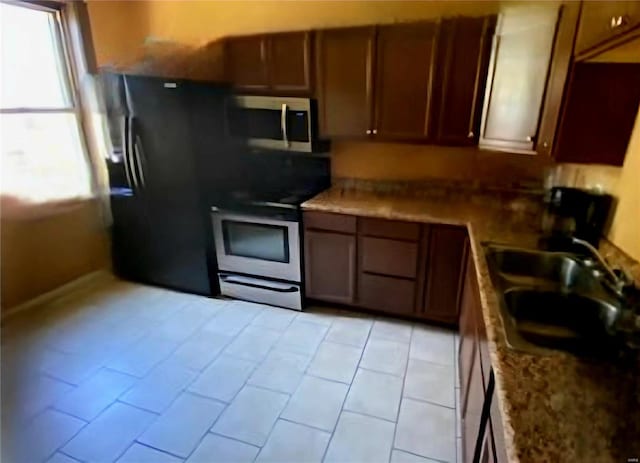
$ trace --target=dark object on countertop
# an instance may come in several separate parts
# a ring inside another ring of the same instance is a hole
[[[597,247],[608,220],[613,199],[611,195],[577,188],[563,187],[553,187],[549,191],[545,201],[547,206],[543,219],[542,227],[544,235],[543,241],[546,248],[566,250],[571,243],[571,238],[578,238],[586,241]]]

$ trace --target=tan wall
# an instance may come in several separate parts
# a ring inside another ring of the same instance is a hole
[[[166,41],[199,47],[224,36],[269,32],[404,21],[459,14],[478,15],[497,12],[499,2],[493,1],[269,1],[111,1],[89,0],[88,6],[97,61],[99,66],[128,63],[144,54],[143,45],[145,41]]]
[[[459,180],[478,180],[488,183],[503,184],[518,180],[541,181],[547,161],[542,157],[485,151],[474,148],[462,148],[404,144],[353,142],[339,142],[332,145],[332,176],[376,180],[417,180],[429,178],[445,178]]]
[[[12,208],[3,203],[3,217],[0,224],[1,242],[1,303],[3,311],[41,295],[90,272],[109,266],[108,250],[106,233],[100,219],[97,201],[86,201],[75,205],[55,208],[50,207],[23,208],[10,214],[6,213]]]

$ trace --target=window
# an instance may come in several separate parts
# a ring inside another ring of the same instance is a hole
[[[1,178],[0,191],[2,195],[15,197],[25,201],[39,202],[91,196],[91,179],[80,124],[80,113],[70,75],[70,69],[62,37],[61,16],[59,11],[26,5],[0,3],[1,45],[0,59],[1,79],[0,84]]]

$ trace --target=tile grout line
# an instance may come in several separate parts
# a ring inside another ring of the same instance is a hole
[[[248,376],[231,400],[227,403],[223,409],[194,448],[190,453],[187,459],[193,454],[202,443],[207,434],[209,433],[227,438],[231,438],[230,437],[215,433],[213,429],[219,420],[239,394],[248,385],[252,387],[259,387],[248,383],[251,377],[262,364],[267,357],[274,349],[286,331],[297,317],[295,315],[285,329],[281,332],[278,331],[278,337],[271,346],[265,356],[259,362],[251,362],[255,364]],[[263,309],[257,313],[241,331],[234,336],[233,340],[237,339],[240,335],[258,316],[265,309]],[[263,446],[257,446],[232,438],[231,439],[250,445],[259,449],[256,455],[256,459]],[[265,444],[272,431],[275,426],[275,422],[267,437]],[[224,354],[224,348],[218,355],[218,357]],[[266,388],[261,388],[273,392],[282,393],[279,391],[273,391]],[[290,400],[291,394],[288,394],[287,403]],[[225,347],[226,348],[234,341],[230,341]],[[233,359],[238,357],[231,356]]]
[[[418,457],[422,459],[433,461],[439,463],[455,463],[450,461],[449,461],[431,457],[426,457],[422,455],[406,450],[399,448],[393,447],[392,451],[393,450],[396,450]]]
[[[404,392],[406,381],[406,377],[408,374],[408,367],[410,359],[411,346],[411,342],[413,339],[414,331],[415,327],[412,323],[409,341],[409,348],[407,352],[407,358],[405,366],[405,373],[402,379],[402,387],[400,393],[400,399],[398,405],[398,407],[392,440],[392,447],[389,456],[389,462],[391,459],[392,454],[395,447],[396,437],[399,421],[400,412],[401,410],[404,397]]]
[[[338,417],[335,423],[330,437],[327,445],[321,459],[323,463],[327,455],[328,450],[335,435],[335,432],[340,421],[340,419],[344,412],[344,406],[351,390],[351,388],[357,374],[357,371],[364,355],[368,341],[369,341],[374,322],[372,321],[368,331],[367,336],[360,355],[359,359],[356,365],[356,369],[353,377],[351,382],[348,386],[347,391],[343,400]]]
[[[43,413],[47,411],[54,411],[84,422],[84,423],[76,432],[57,447],[54,451],[50,453],[44,461],[48,461],[55,453],[59,451],[62,453],[62,448],[72,440],[83,430],[91,423],[74,416],[49,407],[46,407]],[[79,460],[75,457],[71,457],[75,460]]]
[[[137,440],[146,432],[178,399],[183,394],[188,394],[205,399],[214,401],[223,405],[223,408],[211,425],[210,425],[194,447],[189,453],[185,460],[189,458],[201,444],[204,439],[227,409],[231,402],[226,403],[218,399],[202,395],[188,389],[204,372],[208,367],[208,366],[203,369],[195,372],[194,378],[178,393],[164,411],[157,416],[152,423],[134,439],[134,443],[138,443],[154,449],[156,448],[143,443]],[[263,310],[261,310],[235,335],[230,338],[229,342],[223,346],[215,357],[208,365],[210,365],[218,359],[222,355],[225,348],[243,332],[246,327],[250,325],[253,320]],[[168,357],[163,360],[164,362],[169,358],[183,345],[189,340],[185,339]],[[205,324],[216,318],[223,308],[214,315],[214,316],[207,320]],[[178,456],[167,451],[160,449],[156,449],[172,456]],[[201,331],[201,328],[193,332],[189,339],[194,336]],[[186,367],[181,366],[184,368],[194,371]],[[240,389],[240,390],[245,386],[246,382]],[[224,304],[229,306],[232,304]],[[140,409],[146,411],[145,409]],[[133,405],[130,405],[138,408]],[[253,371],[255,371],[255,367]],[[131,447],[132,443],[129,447]]]
[[[136,438],[126,449],[122,454],[117,457],[120,458],[132,447],[137,444],[138,445],[157,451],[166,455],[172,456],[184,461],[186,459],[183,457],[172,453],[166,450],[159,448],[155,447],[151,445],[140,441]],[[117,458],[115,461],[118,462]],[[205,435],[207,434],[205,431]]]
[[[282,419],[282,414],[288,406],[290,401],[293,396],[298,390],[303,379],[306,374],[310,365],[317,354],[320,346],[324,341],[330,330],[330,326],[327,326],[322,338],[315,348],[313,353],[309,355],[310,359],[305,367],[302,378],[299,382],[294,392],[286,395],[288,396],[285,404],[278,414],[265,439],[264,444],[260,448],[254,459],[254,461],[258,458],[264,447],[267,443],[273,432],[278,421]],[[296,315],[289,326],[290,327],[294,320],[298,318]],[[321,325],[315,324],[319,326]]]
[[[220,437],[226,439],[232,440],[255,448],[260,450],[262,447],[255,444],[244,441],[237,438],[221,434],[210,430],[206,434],[206,435],[210,434],[214,436]]]

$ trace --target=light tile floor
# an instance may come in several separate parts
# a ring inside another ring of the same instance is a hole
[[[302,313],[245,302],[198,297],[104,277],[48,304],[11,316],[2,323],[2,461],[19,463],[95,461],[144,462],[386,462],[455,462],[460,446],[460,433],[455,333],[421,324],[326,308],[314,308]]]

